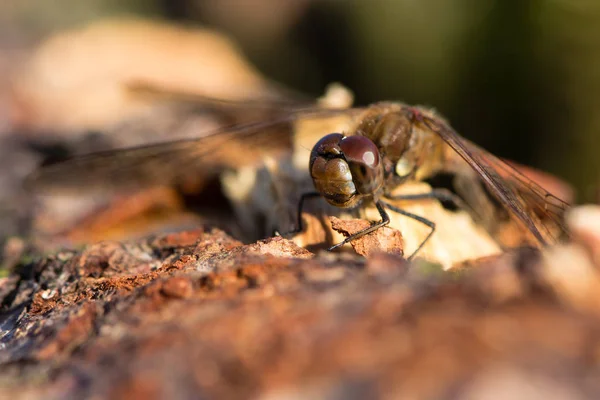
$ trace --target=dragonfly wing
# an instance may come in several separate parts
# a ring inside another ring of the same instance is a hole
[[[480,177],[491,193],[521,225],[528,229],[541,245],[555,242],[568,233],[563,221],[564,212],[569,208],[569,204],[549,192],[508,164],[460,136],[446,123],[440,119],[430,117],[420,114],[421,121],[430,129],[440,135],[445,142],[472,167]]]
[[[513,166],[488,153],[485,153],[486,160],[490,166],[496,170],[510,188],[518,195],[517,197],[529,213],[539,230],[549,242],[556,242],[561,236],[568,235],[567,229],[564,223],[564,215],[569,207],[569,204],[530,179]],[[478,148],[479,154],[483,154],[483,150]],[[470,144],[475,148],[475,145]]]
[[[97,189],[104,191],[140,188],[160,184],[177,184],[189,178],[208,177],[226,169],[257,163],[267,154],[277,155],[290,150],[294,117],[289,115],[283,118],[220,129],[202,138],[186,139],[130,148],[113,150],[74,157],[58,163],[41,167],[27,178],[26,186],[34,190],[76,190],[81,191]]]
[[[232,116],[229,126],[197,138],[175,140],[154,144],[100,152],[74,157],[64,161],[42,167],[28,177],[25,187],[43,191],[82,191],[99,190],[104,191],[129,190],[161,184],[176,184],[192,180],[196,182],[219,173],[226,169],[234,169],[259,163],[267,155],[275,157],[290,151],[292,147],[297,121],[304,118],[327,118],[342,114],[360,112],[352,109],[329,109],[298,102],[293,104],[280,101],[235,101],[214,99],[197,95],[189,96],[179,93],[171,93],[138,88],[139,92],[168,98],[173,102],[196,105],[205,108],[213,108],[218,112]],[[238,120],[253,122],[238,124]]]
[[[237,109],[270,110],[280,110],[295,111],[303,109],[315,108],[315,100],[290,90],[277,90],[282,94],[268,97],[254,98],[250,98],[243,100],[238,100],[222,99],[205,96],[201,94],[192,92],[186,92],[157,86],[147,82],[137,81],[133,81],[126,84],[126,89],[131,95],[140,99],[166,101],[198,105],[205,107],[229,108],[233,110]]]

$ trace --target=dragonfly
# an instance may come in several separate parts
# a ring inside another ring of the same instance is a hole
[[[203,136],[81,155],[39,168],[27,178],[27,186],[39,189],[131,188],[160,184],[174,184],[185,182],[189,177],[206,178],[246,165],[257,165],[267,157],[279,157],[290,153],[294,140],[294,124],[304,119],[343,116],[352,120],[351,126],[346,132],[322,132],[323,137],[312,146],[307,167],[315,189],[301,195],[298,202],[296,224],[286,233],[296,233],[304,230],[302,214],[307,199],[322,197],[331,205],[344,209],[354,209],[374,204],[381,218],[329,248],[333,250],[385,226],[390,222],[388,211],[395,212],[417,221],[428,227],[429,232],[409,258],[413,258],[436,231],[436,222],[391,204],[392,200],[418,201],[424,199],[435,199],[465,208],[464,199],[446,188],[435,188],[426,193],[393,195],[394,189],[407,183],[423,181],[441,173],[450,173],[477,180],[498,206],[538,245],[543,246],[557,242],[569,235],[562,218],[569,204],[543,188],[507,163],[459,135],[443,117],[429,108],[396,102],[380,102],[363,107],[325,108],[312,104],[270,100],[235,102],[169,92],[139,84],[132,84],[131,91],[194,102],[224,110],[232,114],[248,114],[253,112],[262,116],[251,122],[227,126]]]

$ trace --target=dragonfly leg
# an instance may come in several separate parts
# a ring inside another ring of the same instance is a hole
[[[277,231],[273,232],[275,236],[287,236],[296,234],[302,232],[304,229],[304,225],[302,217],[302,213],[305,201],[310,198],[321,197],[321,193],[314,191],[316,192],[307,192],[302,194],[298,203],[297,212],[297,223],[295,228],[286,232],[283,234],[281,234]]]
[[[442,188],[435,188],[430,191],[425,193],[411,194],[403,194],[397,195],[385,194],[384,197],[390,200],[412,200],[435,199],[439,200],[441,202],[448,202],[458,209],[468,211],[472,217],[478,221],[482,221],[483,218],[479,212],[457,195],[448,189]]]
[[[329,248],[328,251],[331,251],[361,237],[374,231],[388,224],[389,224],[390,220],[388,215],[384,208],[383,202],[377,201],[375,204],[379,212],[382,219],[381,221],[374,223],[370,226],[358,232],[351,235],[346,238],[341,242]]]
[[[452,203],[454,207],[467,210],[469,208],[465,202],[458,196],[454,193],[447,189],[443,188],[435,188],[430,191],[425,193],[411,194],[401,194],[397,195],[385,194],[385,198],[391,200],[415,200],[432,199],[436,199],[442,202]]]
[[[419,245],[415,251],[408,257],[408,261],[409,260],[413,259],[415,255],[419,252],[431,237],[435,231],[436,227],[435,223],[425,218],[409,212],[385,202],[379,202],[388,209],[397,213],[405,216],[415,220],[427,226],[431,229],[427,236],[425,238]]]

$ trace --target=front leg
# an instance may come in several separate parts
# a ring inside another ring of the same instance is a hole
[[[277,231],[274,232],[274,236],[281,236],[288,237],[299,233],[304,230],[304,225],[302,217],[302,213],[304,206],[305,201],[312,198],[321,197],[321,193],[315,191],[313,192],[307,192],[302,194],[298,203],[297,212],[297,220],[296,227],[282,234]]]
[[[382,220],[374,223],[370,226],[345,238],[342,242],[328,248],[328,251],[331,251],[344,245],[345,244],[364,236],[380,228],[389,224],[390,220],[388,215],[384,208],[383,203],[378,200],[375,204],[380,215]]]

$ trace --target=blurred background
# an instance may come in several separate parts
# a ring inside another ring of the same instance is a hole
[[[15,99],[14,78],[36,46],[55,33],[83,27],[94,21],[123,16],[146,18],[192,27],[207,27],[227,35],[238,45],[244,57],[256,68],[257,74],[312,96],[320,96],[330,82],[341,82],[355,93],[357,105],[388,99],[431,106],[447,117],[458,132],[497,155],[550,172],[572,184],[576,191],[578,202],[597,201],[600,178],[600,56],[600,3],[594,0],[369,0],[286,0],[58,0],[51,2],[39,0],[5,0],[0,3],[0,130],[13,132],[18,125],[48,130],[44,123],[26,123],[37,119],[33,107],[23,107],[23,97]],[[106,56],[96,52],[94,38],[85,42],[86,61],[101,66]],[[70,58],[46,59],[45,67],[63,74]],[[183,46],[178,40],[171,40],[166,44],[171,50]],[[113,41],[118,44],[125,37],[116,28]],[[142,39],[150,49],[155,44],[150,35]],[[161,71],[167,75],[179,75],[179,70],[174,68]],[[72,110],[63,107],[60,112],[73,114]],[[0,167],[11,168],[5,158]],[[187,44],[187,55],[195,50]],[[192,77],[194,70],[184,72]]]

